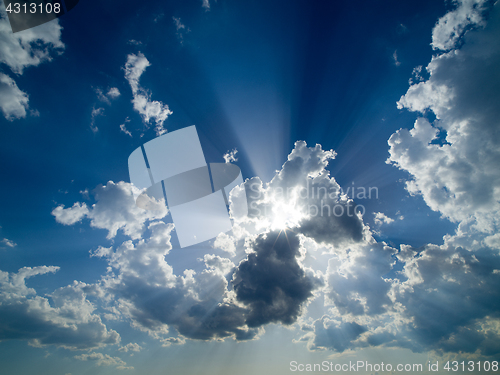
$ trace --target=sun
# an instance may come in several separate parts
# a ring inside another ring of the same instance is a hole
[[[299,208],[296,204],[295,199],[289,202],[285,202],[281,201],[274,204],[272,209],[271,226],[271,230],[284,230],[288,228],[292,228],[297,227],[304,216]]]

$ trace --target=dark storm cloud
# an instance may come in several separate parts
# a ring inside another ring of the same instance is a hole
[[[308,298],[313,296],[312,291],[321,285],[321,281],[307,276],[297,261],[300,243],[296,234],[292,232],[273,232],[263,235],[259,235],[251,245],[253,252],[249,254],[246,260],[242,261],[234,275],[233,284],[238,300],[246,305],[249,310],[246,322],[249,327],[256,327],[273,322],[280,322],[287,325],[294,323],[297,319],[301,312],[301,308]]]

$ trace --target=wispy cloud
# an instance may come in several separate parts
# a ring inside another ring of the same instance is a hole
[[[127,61],[124,68],[125,72],[125,76],[131,87],[133,95],[133,99],[132,101],[134,109],[140,114],[145,124],[149,124],[150,120],[154,120],[156,124],[155,131],[158,136],[168,131],[163,126],[164,121],[173,113],[166,104],[164,104],[159,101],[151,101],[151,94],[139,85],[139,79],[146,69],[150,64],[146,57],[141,53],[136,54],[131,54],[127,56]]]
[[[111,87],[105,94],[99,87],[95,90],[99,100],[102,102],[104,102],[109,105],[111,104],[111,100],[118,98],[121,95],[119,90],[115,87]]]
[[[13,248],[17,246],[18,245],[14,242],[6,238],[4,238],[0,243],[1,243],[8,247]]]
[[[181,17],[172,17],[174,24],[176,28],[176,35],[178,38],[181,44],[183,44],[184,40],[184,36],[185,34],[190,32],[190,29],[185,26],[182,22],[180,18]]]
[[[399,62],[398,59],[397,50],[395,50],[392,57],[393,57],[394,63],[396,66],[400,66],[401,64],[400,60]]]
[[[99,129],[98,128],[95,124],[96,120],[96,117],[101,116],[104,114],[104,108],[95,108],[95,106],[92,110],[91,115],[91,122],[90,127],[93,133],[97,133]]]

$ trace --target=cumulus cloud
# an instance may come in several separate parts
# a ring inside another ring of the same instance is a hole
[[[81,221],[89,212],[88,208],[86,204],[77,202],[73,206],[68,208],[64,208],[64,204],[57,207],[52,211],[52,215],[55,216],[57,222],[66,225],[72,225],[76,223]]]
[[[235,267],[234,263],[230,259],[221,257],[213,254],[205,254],[203,259],[207,269],[213,270],[220,273],[222,275],[226,275]]]
[[[28,340],[32,346],[56,345],[70,349],[86,349],[119,343],[120,337],[116,331],[107,329],[98,315],[94,314],[95,306],[87,299],[87,295],[95,293],[95,289],[87,284],[76,282],[72,285],[56,290],[46,298],[37,295],[35,290],[26,286],[26,279],[32,277],[56,272],[60,267],[49,266],[23,267],[16,273],[9,273],[0,271],[0,340]]]
[[[166,132],[166,130],[163,126],[164,121],[173,113],[166,104],[164,104],[159,101],[151,101],[151,94],[139,85],[139,81],[141,76],[150,64],[146,57],[141,53],[136,54],[131,54],[127,56],[127,61],[124,68],[125,73],[125,77],[131,86],[133,97],[132,101],[134,109],[140,114],[145,124],[149,124],[151,119],[155,121],[155,131],[158,136]]]
[[[486,8],[487,0],[457,0],[453,2],[458,6],[455,10],[449,12],[444,16],[439,19],[436,25],[433,29],[432,36],[432,42],[431,44],[434,49],[449,50],[455,47],[460,39],[470,26],[480,26],[484,24],[483,14]]]
[[[133,192],[135,188],[131,184],[123,182],[114,183],[113,181],[109,181],[106,185],[100,185],[93,190],[92,194],[96,201],[89,210],[85,203],[76,203],[71,207],[65,209],[63,204],[55,208],[52,212],[58,222],[65,225],[71,225],[82,220],[85,217],[90,219],[90,225],[95,228],[106,229],[108,232],[108,238],[114,238],[119,230],[122,230],[124,234],[133,239],[140,238],[145,228],[145,221],[159,219],[165,216],[169,212],[165,207],[159,210],[145,210],[138,207],[135,203]]]
[[[500,38],[500,7],[497,3],[490,12],[490,19],[483,29],[469,31],[465,36],[463,46],[459,49],[435,56],[426,68],[430,75],[428,80],[412,85],[398,103],[398,107],[420,112],[432,111],[438,119],[431,124],[426,118],[418,118],[411,130],[401,129],[389,138],[390,152],[389,162],[410,173],[413,178],[407,182],[408,191],[413,194],[420,194],[431,208],[453,221],[460,222],[472,216],[478,220],[483,231],[492,231],[498,223],[496,218],[500,207],[500,173],[498,167],[500,163],[500,137],[498,130],[500,111],[496,103],[500,101],[498,67],[500,63],[500,49],[496,41]],[[445,132],[444,142],[439,142],[440,129]]]
[[[126,345],[119,348],[118,350],[124,352],[128,352],[130,351],[135,352],[139,352],[143,349],[139,344],[135,343],[130,343]]]
[[[220,249],[228,253],[232,256],[236,255],[236,250],[235,243],[233,237],[230,236],[225,233],[220,233],[216,238],[214,242],[214,248]]]
[[[29,99],[26,93],[20,90],[14,80],[8,76],[0,72],[0,107],[6,119],[10,121],[17,119],[26,117],[26,111],[28,108]]]

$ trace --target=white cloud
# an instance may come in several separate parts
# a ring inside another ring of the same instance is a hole
[[[389,138],[390,156],[388,161],[411,174],[412,178],[407,185],[412,194],[421,194],[430,208],[441,213],[451,220],[459,222],[474,217],[483,231],[492,231],[498,224],[498,213],[500,209],[500,169],[500,136],[498,132],[500,108],[496,103],[500,102],[498,67],[500,63],[500,49],[497,41],[500,37],[500,4],[492,8],[488,24],[482,29],[469,31],[465,36],[463,46],[459,49],[435,56],[426,68],[431,77],[425,81],[412,85],[398,103],[398,107],[420,112],[431,110],[438,118],[432,125],[424,118],[417,119],[412,130],[401,129]],[[446,142],[438,141],[439,129],[446,131]]]
[[[485,245],[491,248],[497,249],[500,250],[500,233],[496,233],[496,234],[489,236],[485,237],[484,241]]]
[[[17,245],[16,243],[6,238],[4,238],[0,243],[2,243],[6,246],[12,248],[16,247]]]
[[[118,357],[112,357],[109,355],[96,352],[89,352],[91,353],[86,353],[79,355],[74,356],[74,358],[84,361],[96,361],[97,366],[116,366],[117,369],[124,370],[131,370],[135,368],[131,366],[127,366],[126,362]]]
[[[127,56],[127,61],[124,68],[125,72],[125,76],[131,87],[133,95],[132,101],[134,109],[139,113],[146,124],[149,124],[151,119],[156,122],[155,131],[158,136],[166,132],[166,130],[163,126],[164,121],[173,113],[166,104],[164,104],[159,101],[151,101],[151,94],[139,85],[139,81],[141,76],[150,64],[146,57],[141,53],[136,54],[131,54]]]
[[[6,64],[15,74],[21,75],[26,67],[32,66],[36,66],[44,62],[52,60],[51,53],[62,53],[64,46],[61,40],[61,27],[58,20],[55,20],[36,27],[15,33],[15,35],[12,31],[3,2],[0,6],[0,63]],[[13,79],[3,73],[0,73],[0,107],[6,119],[10,121],[17,119],[26,117],[26,112],[28,108],[28,95],[18,88]],[[38,111],[33,111],[33,115],[37,115]]]
[[[172,345],[181,345],[185,344],[186,340],[184,338],[180,337],[169,337],[167,338],[159,340],[162,342],[162,346],[164,347],[168,347]]]
[[[28,97],[26,93],[20,90],[14,80],[8,76],[0,72],[0,107],[6,119],[10,121],[17,119],[26,117],[26,111],[28,108]]]
[[[132,137],[132,133],[126,128],[126,124],[130,122],[130,119],[127,117],[124,121],[124,123],[120,125],[120,131]]]
[[[99,87],[95,90],[97,94],[99,100],[108,104],[109,105],[111,104],[111,100],[115,99],[121,95],[117,87],[113,87],[109,89],[107,93],[104,93]]]
[[[124,352],[132,351],[135,352],[139,352],[143,349],[139,344],[135,343],[130,343],[126,345],[119,348],[118,350]]]
[[[203,259],[207,268],[208,269],[213,270],[221,274],[221,275],[225,275],[229,273],[235,266],[233,262],[230,259],[211,254],[205,254]]]
[[[94,133],[98,132],[98,128],[95,124],[95,120],[97,116],[102,116],[104,112],[104,108],[97,108],[96,110],[95,106],[92,110],[91,115],[91,123],[90,127],[93,133]]]
[[[173,20],[176,27],[176,30],[179,31],[186,28],[184,24],[183,25],[180,18],[172,17]]]
[[[210,4],[209,0],[202,0],[202,7],[207,11],[211,10],[210,9]]]
[[[128,130],[127,129],[125,125],[126,124],[121,124],[120,127],[120,131],[130,136],[131,137],[132,137],[132,133]]]
[[[59,54],[65,47],[61,40],[61,27],[58,20],[55,20],[36,27],[15,33],[13,33],[3,4],[0,4],[0,52],[0,62],[6,64],[15,74],[22,74],[25,68],[31,66],[36,66],[43,62],[51,60],[50,52],[54,51]]]
[[[401,65],[401,61],[400,63],[398,60],[397,50],[395,50],[392,57],[393,57],[394,63],[397,66]]]
[[[236,162],[238,159],[237,160],[236,155],[238,152],[236,148],[234,149],[229,151],[223,155],[223,157],[226,163]]]
[[[133,94],[139,90],[139,81],[140,77],[144,72],[150,65],[149,61],[146,58],[141,52],[137,55],[133,54],[128,55],[126,64],[124,68],[125,72],[125,77],[129,83],[132,89]]]
[[[374,215],[374,223],[377,225],[387,224],[391,224],[393,221],[394,223],[394,219],[388,217],[383,213],[379,212],[375,212]]]
[[[432,45],[434,49],[447,50],[454,48],[467,29],[468,26],[473,26],[484,25],[482,14],[488,1],[484,0],[456,0],[453,2],[457,4],[457,8],[439,19],[432,33]]]
[[[176,35],[182,45],[183,43],[185,34],[190,32],[190,29],[185,26],[182,22],[180,18],[174,17],[172,17],[174,24],[176,28]]]
[[[52,211],[52,215],[55,216],[57,222],[66,225],[72,225],[82,220],[89,212],[88,208],[86,204],[77,202],[73,206],[68,208],[64,208],[64,204],[57,207]]]
[[[95,228],[106,229],[108,232],[108,238],[114,238],[119,230],[122,230],[124,234],[134,239],[140,238],[144,230],[146,221],[151,220],[160,219],[168,213],[166,207],[158,211],[146,210],[138,207],[135,203],[133,192],[134,187],[130,183],[120,182],[116,183],[109,181],[105,186],[101,185],[94,189],[92,193],[96,201],[89,210],[86,204],[77,202],[71,208],[66,208],[62,205],[55,208],[52,212],[58,222],[67,225],[71,225],[81,220],[86,216],[90,221],[90,225]]]
[[[121,95],[119,89],[115,87],[113,87],[109,89],[106,95],[109,98],[114,99],[120,96]]]
[[[414,84],[414,80],[415,78],[416,82],[420,82],[424,80],[424,79],[422,76],[422,65],[419,65],[413,69],[412,74],[413,78],[410,78],[409,80],[409,84],[412,85]],[[402,106],[398,107],[401,108],[402,108]]]
[[[214,248],[223,250],[224,251],[228,253],[229,255],[234,256],[236,253],[236,249],[234,241],[234,239],[230,236],[225,233],[220,233],[216,238],[214,242]]]

